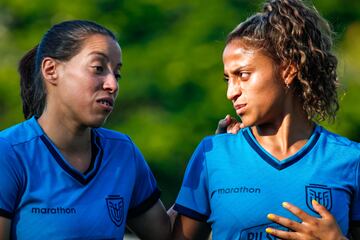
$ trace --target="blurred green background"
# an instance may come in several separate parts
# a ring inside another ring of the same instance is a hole
[[[225,95],[226,86],[223,80],[223,71],[221,56],[226,36],[236,25],[261,7],[263,1],[247,0],[93,0],[86,1],[68,0],[31,0],[0,0],[0,130],[22,121],[21,103],[19,95],[19,80],[17,72],[17,63],[23,54],[38,43],[44,32],[54,24],[64,20],[75,19],[89,19],[105,25],[116,33],[123,51],[123,61],[122,78],[120,82],[120,91],[115,110],[105,126],[128,134],[140,148],[152,169],[163,192],[162,198],[168,208],[173,203],[180,186],[186,164],[196,146],[204,136],[213,134],[219,119],[224,117],[227,113],[234,113]],[[329,20],[336,34],[334,50],[339,58],[339,75],[342,86],[339,93],[341,106],[336,123],[332,125],[324,123],[327,128],[335,132],[346,136],[353,140],[360,141],[360,95],[360,0],[314,0],[315,6],[324,17]]]

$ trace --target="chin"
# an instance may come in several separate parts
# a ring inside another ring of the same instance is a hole
[[[243,125],[244,123],[244,127],[251,127],[257,124],[257,122],[255,120],[251,119],[248,118],[243,116],[242,118],[240,115],[240,118],[242,122]]]
[[[86,125],[89,127],[93,128],[97,128],[102,127],[105,123],[107,119],[107,117],[105,118],[93,119],[89,121],[88,121]]]
[[[92,128],[99,128],[103,126],[104,122],[102,123],[98,123],[90,124],[89,127]]]

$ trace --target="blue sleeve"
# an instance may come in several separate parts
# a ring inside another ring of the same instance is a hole
[[[206,151],[207,141],[205,138],[199,145],[193,154],[189,163],[187,167],[183,181],[182,186],[178,195],[174,208],[179,214],[184,215],[199,221],[206,221],[210,214],[210,210],[208,188],[208,178],[207,173],[206,158],[205,153]]]
[[[0,138],[0,216],[2,216],[11,219],[17,206],[19,199],[20,192],[22,188],[23,178],[23,170],[22,166],[16,158],[16,155],[11,146],[6,140]]]
[[[360,224],[360,156],[359,158],[356,169],[355,186],[354,198],[352,202],[351,211],[351,220],[358,223],[359,226]]]
[[[140,215],[145,212],[149,209],[157,202],[160,197],[160,192],[158,188],[157,189],[157,184],[155,179],[150,169],[143,156],[137,147],[134,145],[134,157],[136,168],[136,177],[135,184],[132,195],[129,210],[128,217],[135,217]]]

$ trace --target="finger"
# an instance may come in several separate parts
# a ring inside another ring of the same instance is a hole
[[[225,118],[220,120],[218,123],[218,125],[215,133],[218,134],[222,133],[226,133],[227,132],[227,128],[231,123],[231,119],[230,115],[226,115],[226,117]]]
[[[289,232],[268,227],[265,231],[266,231],[266,233],[270,234],[277,237],[281,239],[290,240],[301,240],[295,232]]]
[[[317,202],[317,201],[313,199],[312,202],[313,207],[316,212],[318,212],[321,217],[325,219],[333,219],[333,217],[331,213],[325,208],[327,207],[325,207]]]
[[[287,202],[283,202],[282,205],[282,206],[288,210],[293,214],[299,218],[303,221],[305,222],[309,220],[314,217],[309,215],[305,212],[299,208]]]
[[[228,133],[237,134],[238,132],[241,128],[240,129],[240,125],[237,121],[236,123],[233,123],[227,127],[227,131]]]
[[[175,221],[178,214],[178,212],[173,209],[174,204],[170,209],[168,209],[167,213],[169,217],[172,227],[173,226]]]
[[[299,232],[297,231],[301,230],[301,224],[297,222],[287,218],[273,214],[269,214],[268,213],[267,218],[274,222],[279,224],[292,230],[296,232]]]

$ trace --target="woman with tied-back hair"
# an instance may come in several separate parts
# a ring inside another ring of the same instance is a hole
[[[242,123],[233,122],[229,116],[224,121],[229,131],[237,134],[222,134],[205,138],[199,145],[188,164],[183,183],[174,208],[178,213],[174,227],[174,239],[206,239],[211,229],[213,239],[245,239],[249,240],[274,239],[321,239],[325,240],[342,239],[349,237],[360,240],[360,144],[326,130],[316,122],[323,120],[333,120],[339,107],[336,90],[338,83],[336,71],[337,59],[331,52],[332,43],[331,32],[327,22],[319,15],[315,8],[306,6],[301,0],[268,0],[265,4],[262,12],[257,13],[238,25],[229,35],[223,52],[224,76],[227,83],[227,97],[232,103]]]
[[[118,81],[122,64],[121,50],[113,33],[94,22],[79,20],[57,23],[46,33],[39,44],[25,55],[18,66],[21,77],[21,93],[24,115],[27,120],[0,133],[0,239],[123,239],[126,224],[142,239],[169,239],[171,228],[170,220],[159,198],[159,191],[152,173],[140,152],[128,136],[101,127],[113,109],[118,90]]]

